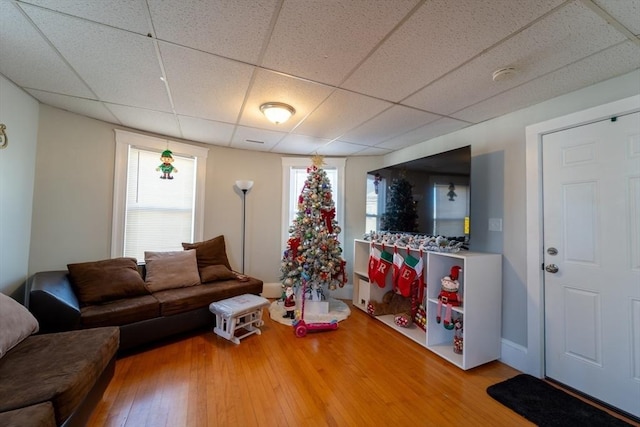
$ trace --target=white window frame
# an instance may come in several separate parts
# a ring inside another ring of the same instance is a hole
[[[153,150],[161,152],[169,147],[174,154],[194,158],[196,163],[196,181],[194,215],[194,241],[203,241],[204,217],[204,202],[208,149],[196,146],[121,130],[114,128],[116,145],[115,156],[113,210],[111,247],[111,258],[123,257],[125,228],[127,173],[130,147],[134,147],[144,150]]]
[[[290,194],[291,190],[290,186],[292,169],[307,168],[311,166],[313,161],[308,157],[282,157],[282,164],[283,171],[282,176],[282,226],[281,230],[282,242],[282,250],[286,249],[288,240],[290,236],[288,231],[292,220],[287,217],[290,210],[290,203],[295,203],[296,207],[299,194]],[[324,158],[325,169],[337,169],[338,183],[331,183],[332,187],[332,196],[336,209],[336,219],[342,230],[337,237],[340,242],[344,245],[342,238],[344,231],[344,213],[345,205],[344,201],[345,175],[345,170],[346,158]]]
[[[380,232],[381,218],[386,208],[386,188],[387,182],[386,178],[382,177],[380,181],[379,180],[377,195],[377,214],[370,214],[365,211],[365,225],[367,219],[371,218],[375,219],[376,226],[374,230],[365,229],[363,233],[368,233],[372,231]],[[369,181],[376,175],[368,174],[367,177],[367,186],[368,188]]]

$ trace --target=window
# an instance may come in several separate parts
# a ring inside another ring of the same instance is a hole
[[[282,157],[283,175],[283,189],[282,248],[286,248],[287,242],[289,238],[289,228],[297,214],[298,208],[298,199],[308,175],[307,168],[312,165],[311,159],[307,157]],[[346,159],[342,158],[325,158],[323,168],[331,184],[332,196],[336,209],[336,219],[340,227],[344,228],[344,171]],[[340,234],[337,240],[342,241]]]
[[[366,212],[365,233],[372,231],[380,231],[380,219],[385,210],[386,190],[386,179],[381,177],[379,174],[372,175],[368,174],[367,177],[366,200]]]
[[[114,210],[111,255],[115,257],[123,256],[134,257],[140,261],[144,259],[144,251],[161,251],[182,250],[181,243],[202,240],[203,204],[207,149],[118,130],[116,130],[116,158],[114,188]],[[161,162],[160,157],[165,149],[171,149],[176,171],[172,173],[173,179],[160,179],[162,172],[155,171]]]

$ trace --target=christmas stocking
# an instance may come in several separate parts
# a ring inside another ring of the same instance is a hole
[[[406,297],[410,296],[411,290],[411,286],[414,281],[417,277],[417,273],[416,269],[419,264],[422,265],[421,259],[419,260],[409,254],[404,260],[404,264],[401,268],[400,273],[397,284],[397,288],[402,296]]]
[[[399,254],[396,247],[393,256],[393,266],[392,277],[393,289],[397,289],[397,285],[400,274],[401,269],[404,262],[403,256]]]
[[[372,243],[370,250],[370,255],[369,259],[368,272],[369,282],[373,284],[375,274],[377,270],[380,260],[380,256],[381,252]]]
[[[384,288],[386,283],[387,272],[391,269],[393,258],[392,254],[388,252],[383,250],[380,255],[378,266],[373,279],[375,283],[377,283],[379,287]]]

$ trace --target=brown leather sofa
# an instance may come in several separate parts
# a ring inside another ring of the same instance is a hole
[[[180,288],[163,290],[146,295],[134,296],[98,304],[81,304],[71,283],[68,271],[49,271],[36,273],[28,280],[26,305],[39,322],[41,332],[47,333],[108,326],[118,326],[120,330],[120,352],[173,335],[208,326],[212,328],[215,324],[215,317],[209,310],[209,303],[246,293],[259,294],[263,291],[263,281],[248,277],[246,281],[230,279]]]
[[[207,326],[212,328],[215,324],[215,317],[208,308],[212,302],[248,293],[259,294],[263,291],[263,281],[231,271],[227,257],[223,235],[206,241],[195,243],[183,243],[184,251],[164,252],[145,252],[145,265],[138,265],[134,258],[121,258],[67,265],[68,270],[38,272],[28,279],[26,289],[25,304],[40,323],[40,331],[46,333],[117,325],[120,329],[120,350],[123,351],[176,334]]]

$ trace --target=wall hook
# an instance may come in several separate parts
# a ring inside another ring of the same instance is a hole
[[[5,131],[6,129],[6,125],[2,124],[0,124],[0,149],[5,149],[8,145],[8,138]]]

